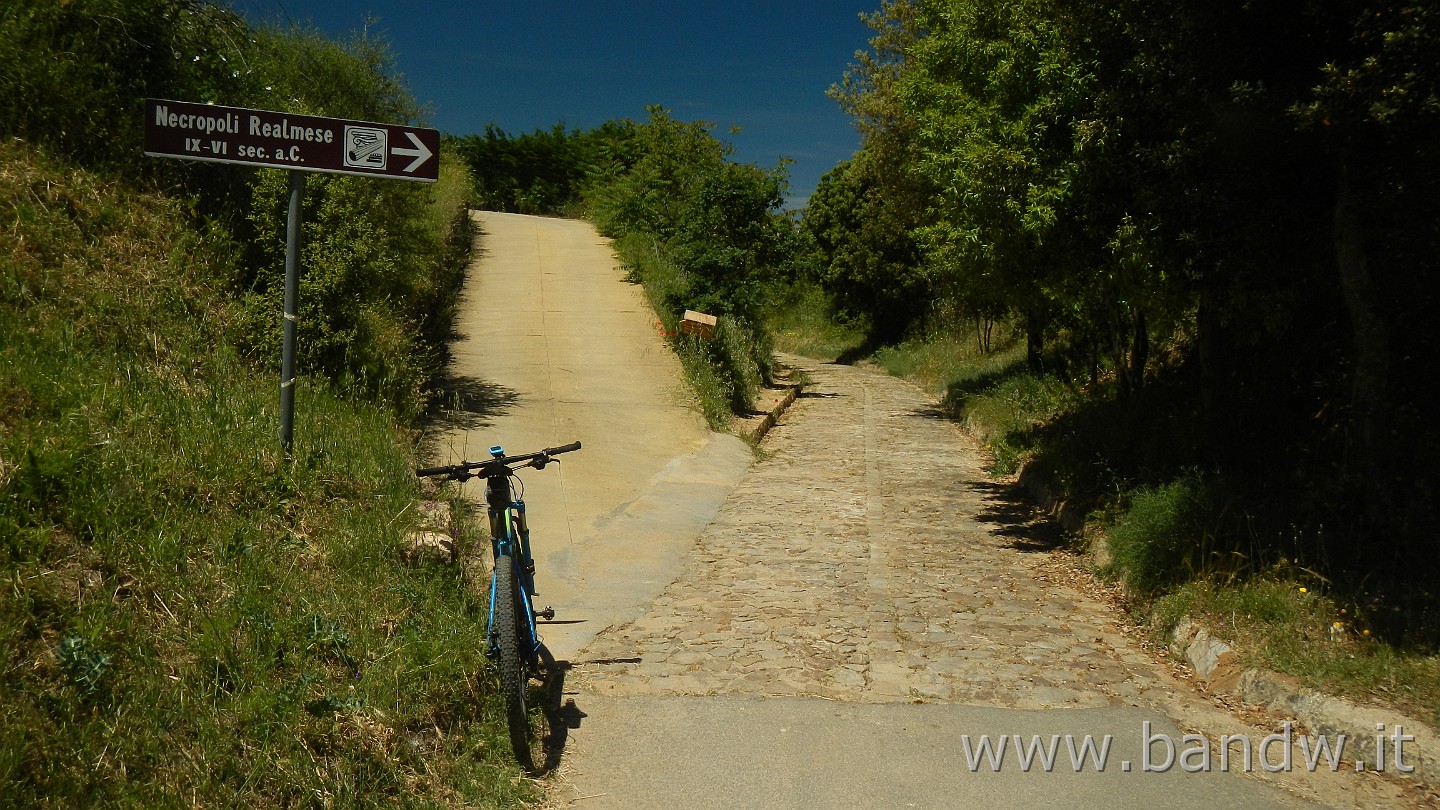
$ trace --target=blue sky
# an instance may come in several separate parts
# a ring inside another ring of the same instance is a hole
[[[514,135],[560,124],[585,129],[615,118],[644,119],[646,104],[663,104],[678,120],[708,120],[717,124],[716,134],[736,145],[735,160],[772,168],[783,155],[795,161],[790,170],[792,204],[803,202],[824,172],[853,154],[859,141],[851,122],[825,94],[869,38],[858,14],[878,8],[880,0],[785,0],[722,2],[711,0],[546,0],[401,2],[396,0],[231,0],[230,5],[254,21],[308,24],[340,38],[362,28],[368,16],[391,45],[399,68],[418,100],[429,106],[429,125],[459,135],[481,132],[489,122]]]

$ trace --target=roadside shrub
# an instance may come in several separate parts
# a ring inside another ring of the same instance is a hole
[[[1167,484],[1139,489],[1130,496],[1128,507],[1110,531],[1109,542],[1114,569],[1132,590],[1149,596],[1202,573],[1206,558],[1214,549],[1214,496],[1198,473],[1193,471]]]
[[[193,223],[242,257],[219,282],[221,293],[245,300],[232,335],[257,365],[269,369],[278,358],[287,190],[286,172],[143,157],[141,103],[147,97],[172,98],[325,116],[397,122],[416,121],[420,108],[398,77],[387,43],[367,34],[336,42],[311,29],[252,28],[224,6],[190,0],[76,0],[64,3],[19,0],[0,9],[0,135],[23,137],[59,157],[190,201]],[[438,367],[460,273],[468,256],[470,231],[458,211],[472,194],[469,178],[443,171],[444,222],[435,220],[436,190],[431,186],[316,174],[307,177],[302,263],[300,371],[327,376],[350,395],[384,403],[405,417],[421,412],[427,380]],[[442,148],[441,162],[453,162],[452,149]]]
[[[446,317],[452,282],[438,269],[447,257],[446,246],[430,224],[426,196],[430,191],[405,184],[345,176],[313,175],[307,182],[300,264],[301,284],[298,345],[300,369],[329,376],[354,394],[386,403],[402,414],[413,415],[423,406],[424,384],[439,360],[422,344],[421,335],[440,332],[432,320]],[[286,172],[265,169],[258,178],[249,222],[257,235],[252,252],[255,272],[249,288],[241,340],[258,362],[279,356],[284,277]]]
[[[0,12],[0,133],[32,140],[87,167],[138,172],[152,160],[142,155],[141,102],[146,96],[244,104],[263,83],[248,57],[253,49],[252,34],[242,19],[224,6],[190,0],[8,0]]]
[[[512,136],[491,124],[486,127],[483,135],[469,135],[458,139],[457,150],[475,177],[477,206],[488,210],[532,214],[558,214],[580,201],[581,188],[587,180],[587,172],[599,156],[598,147],[604,140],[599,132],[568,131],[559,123],[550,130]]]
[[[602,233],[613,238],[633,280],[641,282],[665,329],[674,335],[683,310],[692,309],[717,316],[721,324],[713,341],[678,339],[673,341],[713,428],[726,427],[730,413],[748,412],[761,382],[773,376],[773,342],[765,327],[765,306],[778,278],[786,277],[797,254],[797,235],[789,220],[777,213],[784,186],[783,167],[769,172],[753,165],[730,163],[733,147],[713,137],[708,122],[675,122],[663,108],[651,107],[648,123],[602,130],[613,140],[610,163],[596,171],[585,193],[586,208]]]
[[[943,400],[944,407],[959,418],[993,453],[992,472],[1003,475],[1015,472],[1033,456],[1040,443],[1038,430],[1074,405],[1077,394],[1060,379],[1027,371],[1003,370],[1007,361],[1013,363],[1022,347],[1017,343],[1003,353],[973,361],[970,375],[951,384]]]

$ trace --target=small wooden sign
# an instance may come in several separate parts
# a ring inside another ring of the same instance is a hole
[[[698,335],[706,339],[712,339],[718,322],[718,317],[690,310],[686,310],[680,322],[680,328],[683,333]]]

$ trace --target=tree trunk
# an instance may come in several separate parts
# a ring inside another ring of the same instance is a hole
[[[1354,471],[1363,481],[1371,520],[1382,519],[1385,511],[1385,464],[1389,352],[1388,335],[1374,283],[1365,255],[1363,223],[1351,184],[1348,165],[1342,164],[1339,170],[1334,213],[1334,242],[1341,285],[1353,332],[1351,403],[1354,433],[1353,454]]]
[[[1145,370],[1148,360],[1150,344],[1149,343],[1147,322],[1143,310],[1137,310],[1134,325],[1134,331],[1130,359],[1130,384],[1133,391],[1137,392],[1143,388]]]
[[[1027,363],[1030,371],[1037,374],[1043,372],[1043,320],[1039,314],[1032,312],[1027,314],[1026,319],[1027,347]]]
[[[1200,370],[1201,403],[1207,426],[1214,428],[1218,423],[1218,407],[1220,391],[1222,384],[1222,356],[1220,327],[1210,281],[1202,280],[1196,314],[1197,348]]]
[[[1122,314],[1118,306],[1111,309],[1110,338],[1112,361],[1115,368],[1117,387],[1117,394],[1121,399],[1126,397],[1130,394],[1129,368],[1126,359],[1125,342],[1122,336],[1125,331],[1122,321]]]
[[[1099,381],[1099,341],[1092,326],[1089,336],[1089,370],[1090,386],[1092,391],[1098,387]]]

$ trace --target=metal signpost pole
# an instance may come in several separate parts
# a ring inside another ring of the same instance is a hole
[[[441,133],[434,129],[161,99],[146,99],[144,117],[145,154],[158,157],[283,169],[289,171],[289,194],[281,372],[280,441],[287,460],[292,459],[301,207],[307,172],[318,172],[397,180],[437,182]]]
[[[295,358],[298,317],[299,269],[299,246],[301,235],[301,210],[306,181],[305,172],[290,170],[289,175],[289,197],[287,221],[287,243],[286,250],[280,398],[280,440],[286,460],[292,460],[295,386]]]

